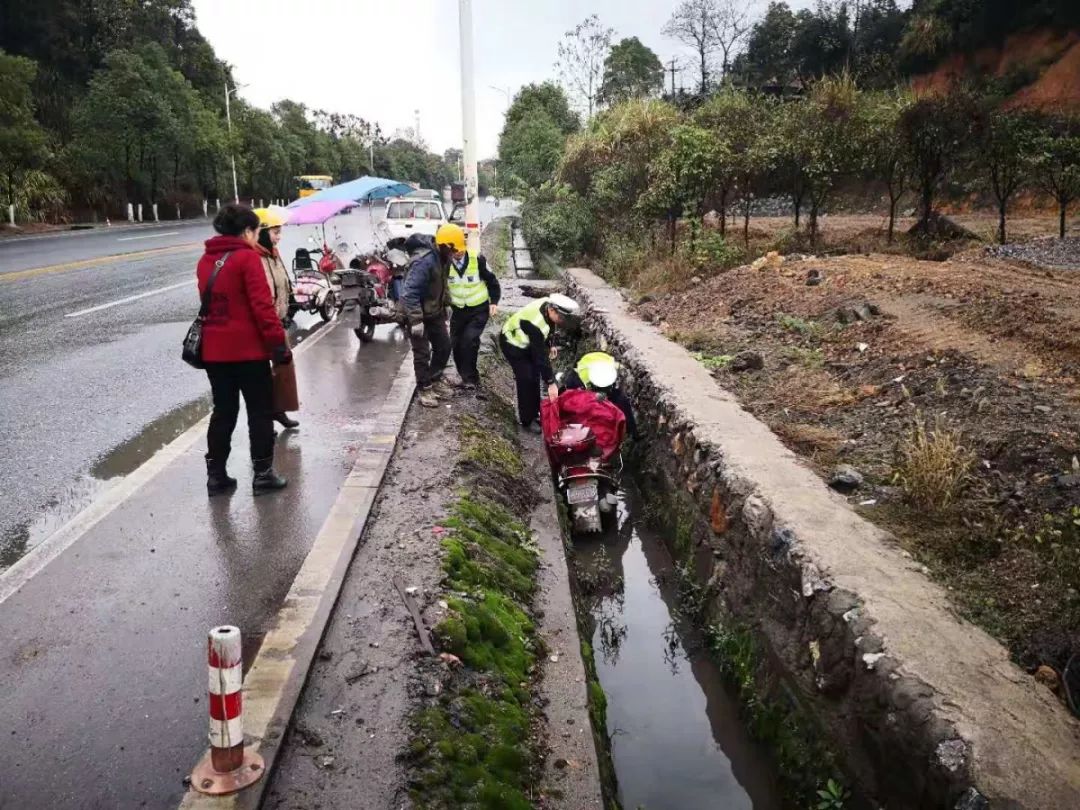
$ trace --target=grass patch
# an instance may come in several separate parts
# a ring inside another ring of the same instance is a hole
[[[796,316],[785,313],[778,313],[776,316],[777,323],[783,328],[789,331],[794,332],[806,337],[819,337],[822,331],[822,326],[815,321],[809,320]]]
[[[489,467],[502,474],[513,477],[521,475],[524,470],[524,464],[516,449],[506,436],[493,431],[487,425],[482,425],[476,417],[467,415],[460,420],[459,434],[463,459],[482,467]]]
[[[700,352],[694,352],[693,357],[705,366],[708,370],[713,371],[726,368],[732,360],[734,356],[725,354],[719,355],[711,355]]]
[[[959,432],[948,428],[940,416],[929,430],[921,414],[917,414],[911,427],[898,444],[894,478],[911,504],[936,514],[943,513],[954,505],[971,480],[970,471],[975,459],[974,455],[963,443]]]

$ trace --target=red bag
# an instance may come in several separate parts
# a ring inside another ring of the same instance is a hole
[[[541,404],[541,427],[546,442],[550,442],[564,425],[579,424],[588,426],[594,434],[604,460],[608,459],[618,451],[626,435],[626,423],[625,416],[620,409],[608,400],[599,398],[594,392],[583,389],[570,389],[563,392],[555,403],[546,398]]]

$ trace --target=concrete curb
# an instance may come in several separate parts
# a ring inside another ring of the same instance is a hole
[[[266,773],[260,781],[240,794],[221,798],[208,797],[190,790],[180,804],[181,808],[258,808],[272,779],[272,773],[293,711],[306,681],[317,648],[335,604],[394,448],[415,390],[411,354],[406,354],[372,429],[288,593],[271,630],[267,634],[244,682],[245,736],[265,761]]]
[[[601,780],[588,703],[587,678],[581,655],[582,640],[579,635],[562,532],[555,503],[556,494],[550,486],[543,486],[544,501],[533,512],[530,527],[537,538],[543,564],[538,575],[540,590],[538,631],[549,648],[549,657],[543,664],[539,693],[544,702],[549,732],[549,754],[545,763],[543,786],[546,795],[545,806],[557,810],[583,810],[603,807]],[[536,458],[544,459],[542,444],[536,439],[525,443],[525,449]],[[559,760],[565,761],[560,768],[554,764]],[[549,474],[545,464],[541,474]]]
[[[572,293],[589,307],[599,337],[618,355],[632,378],[627,387],[655,435],[656,464],[683,488],[680,497],[692,501],[704,536],[697,558],[699,575],[719,583],[726,606],[738,617],[755,625],[769,645],[777,666],[828,731],[833,746],[865,792],[892,807],[986,807],[1065,808],[1080,807],[1080,725],[1049,692],[1011,662],[1005,648],[980,629],[955,617],[944,589],[929,581],[886,533],[859,517],[761,423],[745,411],[694,357],[632,314],[621,294],[588,270],[567,270]]]

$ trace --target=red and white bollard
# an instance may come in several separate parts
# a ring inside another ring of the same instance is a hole
[[[208,688],[210,723],[209,740],[210,748],[196,766],[191,776],[192,787],[199,792],[212,795],[227,795],[238,791],[258,781],[263,776],[264,764],[262,757],[250,749],[245,749],[243,742],[242,703],[242,663],[240,630],[232,625],[213,628],[209,633],[208,647],[209,682]]]

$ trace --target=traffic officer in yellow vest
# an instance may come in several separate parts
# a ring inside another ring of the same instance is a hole
[[[639,439],[633,407],[629,399],[617,385],[618,375],[621,365],[609,354],[599,351],[584,354],[579,360],[575,368],[562,378],[561,385],[564,389],[588,389],[604,396],[621,410],[626,418],[627,432],[635,440]]]
[[[496,313],[501,294],[501,289],[497,278],[488,268],[484,255],[472,255],[466,251],[465,233],[458,225],[446,224],[438,229],[436,240],[439,245],[448,245],[451,251],[447,282],[451,305],[450,332],[453,358],[463,387],[474,391],[480,383],[477,365],[482,333],[490,317]]]
[[[549,341],[554,327],[569,331],[579,325],[581,313],[579,304],[567,296],[557,293],[533,301],[509,317],[500,336],[500,348],[512,367],[516,383],[518,416],[521,426],[529,432],[539,434],[540,386],[541,379],[547,387],[549,397],[554,400],[558,397],[558,389],[550,363]]]

